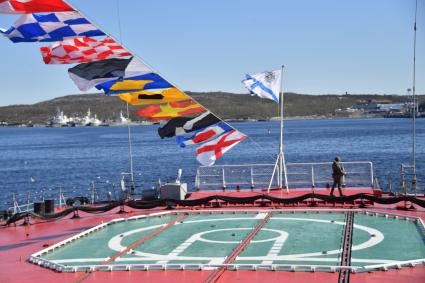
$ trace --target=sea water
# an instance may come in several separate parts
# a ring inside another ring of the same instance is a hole
[[[13,192],[17,195],[21,203],[26,200],[29,192],[31,201],[46,197],[55,197],[60,187],[65,192],[65,196],[90,195],[93,182],[98,190],[99,197],[104,199],[109,190],[114,194],[119,187],[120,173],[129,171],[129,153],[127,127],[82,127],[80,128],[0,128],[0,209],[11,206]],[[380,179],[381,187],[386,188],[390,175],[394,190],[399,189],[401,163],[410,163],[412,147],[412,123],[410,119],[335,119],[331,120],[295,120],[285,121],[284,140],[286,158],[287,162],[331,162],[337,154],[345,161],[373,161],[375,174]],[[158,184],[159,178],[162,183],[175,180],[179,168],[183,169],[182,181],[188,183],[193,188],[198,163],[195,154],[195,147],[180,148],[173,138],[161,139],[157,133],[158,124],[149,126],[131,126],[132,150],[137,189],[150,188]],[[249,122],[231,123],[235,127],[251,137],[234,148],[217,161],[217,164],[274,163],[279,143],[279,122]],[[417,167],[419,179],[425,181],[425,119],[417,119]]]

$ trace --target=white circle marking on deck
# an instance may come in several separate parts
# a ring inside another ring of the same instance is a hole
[[[227,231],[244,230],[252,230],[252,228],[227,228],[223,229],[217,229],[203,232],[195,234],[192,237],[196,240],[204,242],[217,243],[229,244],[240,243],[240,241],[225,241],[206,239],[202,237],[206,234],[217,232]],[[250,241],[253,243],[260,243],[265,242],[276,241],[278,240],[283,242],[287,240],[288,234],[287,232],[273,229],[264,228],[260,230],[263,231],[268,231],[278,233],[279,235],[275,237],[261,240],[256,240]]]
[[[120,243],[127,236],[140,232],[155,229],[156,229],[167,224],[160,224],[136,229],[121,233],[111,238],[108,243],[108,247],[113,250],[120,252],[127,248]],[[365,242],[358,245],[352,246],[352,250],[359,250],[371,247],[383,241],[384,235],[379,230],[361,225],[355,224],[352,226],[356,229],[362,230],[372,235],[376,235]],[[145,257],[146,261],[150,258],[168,260],[188,260],[209,259],[213,259],[216,257],[201,257],[179,256],[173,256],[156,254],[138,251],[134,251],[134,255],[141,257]],[[303,218],[274,217],[269,220],[305,221],[341,225],[345,225],[344,222],[337,221],[331,222],[328,220]],[[281,255],[273,257],[272,260],[299,259],[307,257],[322,256],[322,252],[315,252],[311,253],[286,255]],[[223,218],[199,220],[186,221],[180,224],[187,224],[207,222],[220,221],[253,220],[253,218],[242,218]],[[275,238],[271,239],[252,241],[254,243],[273,241],[278,239],[286,241],[289,234],[283,231],[264,228],[261,230],[268,230],[282,234]],[[220,230],[238,230],[245,229],[250,230],[254,228],[229,228],[227,229],[219,229],[193,234],[191,238],[201,234],[201,235]],[[219,243],[240,243],[238,242],[209,240],[204,238],[198,237],[199,241]],[[341,249],[327,251],[327,254],[337,254],[341,252]],[[265,257],[263,256],[259,256],[257,257],[248,257],[251,259],[257,258],[262,261]],[[238,260],[243,260],[243,257],[239,257]]]

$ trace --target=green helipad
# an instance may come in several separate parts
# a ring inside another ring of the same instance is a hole
[[[33,255],[30,260],[61,271],[77,271],[96,268],[102,270],[121,269],[178,268],[210,269],[225,265],[229,268],[266,269],[285,269],[322,268],[326,270],[339,267],[341,262],[343,236],[346,223],[344,210],[336,211],[309,210],[305,211],[254,211],[214,211],[165,213],[115,220],[96,227]],[[351,267],[366,270],[370,268],[381,268],[409,264],[423,264],[425,256],[424,229],[422,222],[418,219],[363,211],[355,211],[351,249]],[[228,262],[230,255],[240,249],[233,261]]]

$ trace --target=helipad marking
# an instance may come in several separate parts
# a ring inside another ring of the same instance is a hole
[[[240,243],[237,241],[221,241],[202,238],[202,235],[219,231],[238,230],[248,230],[253,228],[228,228],[226,229],[219,229],[211,230],[199,233],[193,235],[179,246],[173,250],[170,254],[166,255],[155,254],[138,251],[134,251],[134,255],[139,256],[136,258],[120,258],[116,261],[138,261],[149,260],[158,261],[158,263],[166,263],[172,260],[184,261],[185,260],[207,260],[211,262],[222,262],[223,258],[219,257],[202,257],[180,256],[180,254],[190,246],[193,242],[198,241],[227,244],[236,243]],[[314,258],[314,257],[323,255],[322,252],[286,255],[278,255],[280,252],[288,236],[285,231],[263,228],[262,231],[271,231],[281,234],[277,237],[263,240],[252,241],[252,243],[275,241],[267,256],[245,257],[238,257],[238,260],[261,260],[265,265],[279,260],[284,261],[288,260],[299,261],[320,261],[325,262],[339,260],[336,258]],[[384,239],[384,235],[378,230],[365,226],[354,224],[354,228],[365,231],[370,234],[376,235],[364,243],[351,247],[355,250],[365,249],[373,246],[379,243]],[[161,224],[133,230],[114,236],[108,243],[109,248],[118,251],[125,249],[121,244],[122,239],[127,236],[139,232],[157,228],[165,224]],[[273,217],[272,220],[306,221],[330,224],[345,225],[344,222],[337,221],[331,222],[328,220],[304,218]],[[255,219],[258,215],[253,218],[248,218],[244,217],[207,219],[195,220],[189,220],[180,224],[204,223],[202,222],[226,221],[249,220]],[[390,263],[394,262],[390,260],[374,260],[352,259],[353,262]],[[338,254],[342,251],[339,249],[328,251],[328,254]]]
[[[244,230],[251,230],[254,228],[226,228],[222,229],[216,229],[198,233],[193,235],[192,237],[195,236],[196,240],[206,242],[214,243],[231,244],[238,244],[241,242],[239,241],[226,241],[214,240],[202,238],[203,235],[211,233],[227,231]],[[260,240],[254,240],[250,242],[253,243],[258,243],[274,241],[284,238],[283,242],[287,238],[288,234],[286,232],[278,230],[272,229],[264,228],[260,230],[263,231],[269,231],[274,232],[281,235],[272,238]]]
[[[284,244],[287,239],[288,235],[289,234],[285,232],[285,233],[284,237],[277,239],[267,255],[268,258],[272,258],[277,256],[280,252]],[[271,260],[265,260],[267,261],[263,261],[262,264],[271,264],[274,262]]]
[[[384,235],[378,230],[362,225],[354,224],[353,227],[364,231],[371,235],[375,235],[375,237],[372,237],[367,241],[358,245],[353,245],[352,248],[353,251],[368,248],[376,245],[384,240]],[[290,220],[307,221],[325,223],[330,223],[330,220],[311,219],[305,218],[288,218],[284,217],[280,218],[276,217],[270,220],[276,219],[285,220]],[[312,253],[296,254],[290,255],[297,257],[303,257],[318,256],[322,255],[322,252],[316,252]],[[341,249],[337,249],[335,250],[327,251],[327,254],[339,254],[341,251]],[[345,225],[345,222],[335,221],[331,224]]]
[[[264,219],[267,215],[267,213],[259,213],[253,218],[258,219]]]
[[[193,243],[198,240],[197,239],[196,236],[198,234],[194,234],[196,235],[193,235],[188,239],[177,247],[170,253],[167,255],[171,257],[175,257],[177,256],[185,250]],[[159,264],[163,264],[168,263],[168,260],[162,260],[157,262]]]
[[[144,231],[155,229],[167,225],[165,224],[159,224],[161,225],[156,225],[140,228],[121,233],[111,238],[108,243],[108,247],[113,250],[121,252],[122,251],[126,249],[126,247],[122,246],[121,243],[122,239],[127,236],[132,235],[132,234]]]

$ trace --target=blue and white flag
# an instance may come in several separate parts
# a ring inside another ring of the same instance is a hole
[[[265,72],[254,74],[247,74],[246,79],[242,81],[246,88],[250,91],[252,96],[258,96],[262,98],[270,99],[278,103],[279,103],[279,95],[281,83],[281,70],[277,70],[275,71]]]
[[[225,133],[230,132],[228,131],[234,130],[232,127],[227,124],[223,122],[218,123],[210,126],[200,130],[196,131],[189,136],[185,136],[181,135],[176,137],[176,140],[180,147],[185,147],[189,145],[193,145],[202,143],[218,137]]]
[[[12,27],[7,30],[3,29],[0,29],[1,33],[15,43],[22,42],[45,42],[60,41],[66,38],[84,36],[88,37],[105,35],[104,33],[77,12],[55,12],[57,13],[41,14],[27,14],[23,15],[16,21]]]

